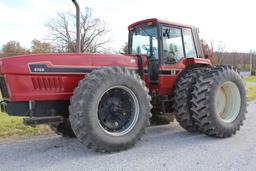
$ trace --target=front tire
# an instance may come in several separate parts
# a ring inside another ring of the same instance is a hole
[[[152,107],[150,103],[151,98],[148,94],[148,90],[145,86],[144,83],[137,74],[124,68],[116,67],[103,68],[105,69],[96,70],[89,74],[85,79],[81,80],[71,99],[71,104],[69,108],[71,125],[79,141],[95,151],[102,152],[114,152],[128,149],[134,145],[141,137],[145,132],[146,127],[149,125],[149,118],[151,115],[150,111]]]
[[[245,119],[246,108],[247,104],[247,100],[246,91],[242,80],[238,73],[232,67],[226,66],[216,66],[205,74],[199,77],[192,93],[192,101],[191,99],[193,116],[200,130],[204,133],[211,136],[224,138],[229,137],[236,133],[236,131],[240,129],[240,127]]]

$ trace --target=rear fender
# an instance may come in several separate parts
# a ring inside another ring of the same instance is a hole
[[[184,63],[186,66],[193,65],[197,64],[206,65],[212,66],[212,64],[210,60],[209,59],[201,58],[186,58],[184,61]]]

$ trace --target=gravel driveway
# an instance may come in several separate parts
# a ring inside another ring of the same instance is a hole
[[[246,82],[246,85],[252,86],[256,86],[256,82]]]
[[[112,154],[100,154],[92,152],[83,147],[76,139],[67,139],[56,136],[51,136],[21,140],[14,142],[0,142],[0,171],[15,170],[21,171],[36,170],[81,170],[88,171],[92,170],[113,171],[139,171],[162,170],[164,171],[171,170],[247,170],[256,171],[256,103],[254,102],[249,105],[246,123],[237,134],[231,138],[225,139],[218,139],[198,134],[191,134],[185,131],[175,123],[170,125],[149,128],[143,140],[130,150]]]

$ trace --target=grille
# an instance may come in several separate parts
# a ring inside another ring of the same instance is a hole
[[[59,92],[63,92],[64,90],[63,84],[63,80],[59,77],[35,77],[37,78],[32,78],[32,82],[35,90],[40,91],[46,91]]]
[[[1,93],[4,99],[5,98],[9,98],[9,94],[6,83],[4,76],[0,76],[0,85]]]

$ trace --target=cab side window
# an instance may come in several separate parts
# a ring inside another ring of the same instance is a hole
[[[188,28],[183,28],[182,30],[183,32],[184,44],[186,55],[186,57],[197,57],[197,55],[194,43],[192,34],[192,30]]]
[[[163,35],[163,52],[164,62],[168,64],[174,64],[184,57],[184,53],[182,39],[181,29],[172,27],[163,27],[162,31]]]

